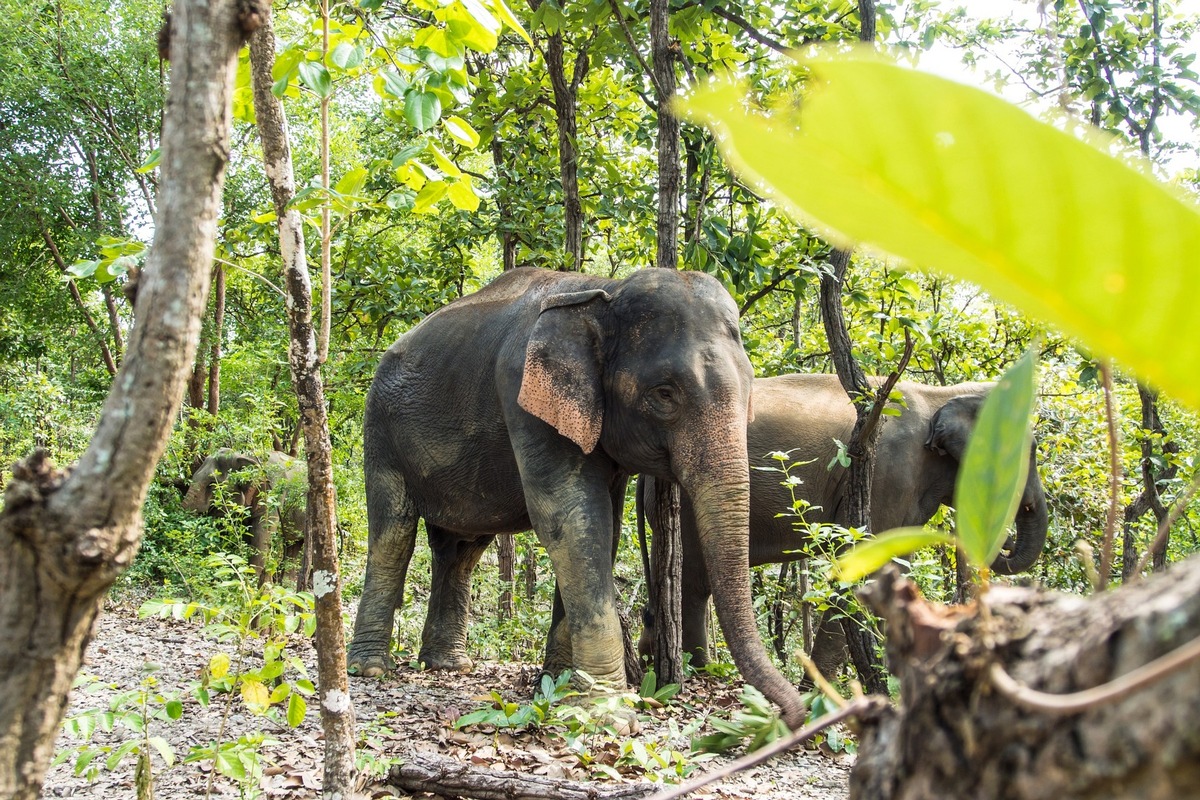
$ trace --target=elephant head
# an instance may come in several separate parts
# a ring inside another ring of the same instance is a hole
[[[231,474],[247,468],[259,466],[261,462],[253,456],[226,448],[221,448],[206,458],[193,475],[183,502],[184,509],[194,513],[207,514],[226,513],[213,506],[215,485],[220,481],[225,481]],[[256,484],[248,480],[226,485],[225,490],[230,493],[232,502],[246,509],[253,508],[259,490]]]
[[[628,473],[641,473],[677,482],[691,502],[719,620],[734,660],[743,676],[783,709],[785,721],[794,726],[803,722],[804,708],[796,691],[774,667],[758,636],[750,593],[748,549],[749,491],[746,428],[752,414],[750,395],[754,376],[740,339],[737,307],[720,283],[703,273],[642,269],[609,292],[596,289],[547,298],[528,344],[519,400],[523,409],[546,421],[588,453],[598,449]]]
[[[1032,567],[1044,548],[1048,529],[1048,516],[1046,499],[1037,471],[1035,442],[1031,447],[1028,475],[1015,519],[1016,536],[1008,539],[991,567],[997,574],[1007,575],[1022,572]],[[940,455],[948,456],[961,463],[969,436],[985,397],[977,394],[960,396],[951,399],[935,413],[930,422],[926,448]]]

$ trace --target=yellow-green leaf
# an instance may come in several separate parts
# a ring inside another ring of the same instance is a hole
[[[439,148],[436,145],[430,144],[429,148],[434,157],[435,163],[440,170],[448,177],[456,178],[460,177],[462,173],[458,166]]]
[[[504,0],[484,0],[485,3],[498,18],[507,26],[512,29],[519,35],[532,47],[534,44],[530,36],[522,24],[510,9]]]
[[[241,694],[249,709],[254,713],[263,713],[270,704],[270,692],[264,684],[256,680],[244,680],[241,685]]]
[[[276,704],[288,697],[291,692],[291,685],[285,682],[279,684],[271,691],[268,704],[272,705]]]
[[[1032,442],[1030,419],[1034,404],[1034,354],[1031,349],[1006,372],[981,407],[968,443],[957,480],[955,499],[956,533],[963,551],[976,568],[986,567],[997,557],[1004,542],[1008,525],[1015,515],[1028,472]]]
[[[418,193],[413,208],[413,213],[433,213],[438,202],[446,196],[448,189],[445,181],[439,180],[426,183]]]
[[[443,127],[450,137],[469,148],[475,148],[480,140],[479,134],[467,121],[456,115],[451,115],[442,120]]]
[[[907,555],[921,548],[936,545],[954,546],[954,539],[945,534],[916,527],[894,529],[857,543],[835,562],[835,571],[839,579],[847,582],[857,580],[876,571],[895,558]]]
[[[714,84],[683,104],[682,113],[717,130],[722,150],[736,170],[794,214],[817,223],[827,231],[974,282],[1033,315],[1049,320],[1096,352],[1119,360],[1151,383],[1200,409],[1200,318],[1191,306],[1200,290],[1200,271],[1193,266],[1200,247],[1200,211],[1151,176],[983,91],[865,56],[811,60],[813,90],[799,109],[781,109],[770,115],[750,110],[743,90],[726,80]],[[1154,289],[1147,280],[1147,270],[1153,271]]]
[[[224,653],[218,653],[210,658],[208,669],[210,677],[215,680],[219,680],[227,675],[230,667],[230,657]]]
[[[449,185],[447,191],[447,197],[455,207],[465,211],[473,212],[477,210],[480,204],[480,200],[473,188],[471,177],[464,175],[457,181]]]

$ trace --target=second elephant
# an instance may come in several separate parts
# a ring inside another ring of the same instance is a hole
[[[795,526],[795,517],[782,515],[792,508],[793,496],[812,504],[804,514],[805,522],[844,524],[845,468],[826,469],[838,452],[836,441],[849,441],[856,414],[836,375],[797,374],[755,379],[753,391],[755,417],[748,427],[748,451],[750,458],[750,566],[805,558],[810,542]],[[941,387],[901,381],[896,388],[904,395],[906,406],[899,417],[883,417],[873,477],[871,531],[880,532],[901,526],[922,526],[942,504],[952,504],[959,464],[981,404],[994,383],[967,383]],[[703,558],[697,543],[691,509],[684,497],[681,509],[683,560],[682,618],[683,648],[698,666],[707,660],[706,614],[709,593]],[[991,567],[999,574],[1014,574],[1031,568],[1043,550],[1048,528],[1047,502],[1038,476],[1035,452],[1031,450],[1028,476],[1016,517],[1016,532]],[[790,491],[778,470],[781,463],[767,454],[778,451],[789,452],[789,462],[808,462],[789,469],[789,476],[800,481]],[[652,497],[652,479],[638,483],[643,497]]]
[[[250,562],[261,582],[269,578],[265,566],[273,534],[278,531],[283,547],[282,565],[289,580],[294,580],[306,542],[306,470],[303,462],[282,452],[272,451],[264,462],[257,457],[228,448],[220,448],[205,459],[193,475],[183,503],[185,510],[217,516],[231,514],[245,515],[246,537],[251,547]],[[227,502],[219,502],[218,484]]]

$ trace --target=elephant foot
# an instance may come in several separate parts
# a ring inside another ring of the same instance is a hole
[[[348,656],[347,672],[350,676],[372,678],[381,676],[395,669],[395,663],[390,654],[359,656],[352,652]]]
[[[418,657],[418,661],[428,670],[453,672],[463,674],[470,673],[473,669],[474,665],[472,660],[464,654],[444,654],[422,650]]]

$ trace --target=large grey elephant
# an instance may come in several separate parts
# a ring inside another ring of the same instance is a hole
[[[250,563],[262,583],[269,578],[265,566],[273,534],[278,531],[283,548],[282,564],[287,579],[294,581],[305,544],[306,472],[303,462],[282,452],[272,451],[264,462],[257,457],[228,448],[220,448],[205,459],[193,475],[183,502],[184,508],[195,513],[223,516],[233,513],[245,516],[247,542],[251,545]],[[218,484],[222,488],[226,502],[216,502]]]
[[[751,498],[749,559],[752,566],[805,558],[810,544],[797,528],[794,517],[781,515],[792,508],[792,495],[811,504],[804,516],[806,522],[844,523],[845,468],[826,469],[837,453],[836,441],[848,442],[856,415],[836,375],[796,374],[755,380],[753,390],[755,416],[748,428]],[[883,417],[873,477],[871,529],[877,532],[903,526],[921,526],[944,504],[951,506],[959,465],[979,408],[994,383],[967,383],[942,387],[902,381],[895,387],[903,394],[906,406],[899,417]],[[682,630],[684,651],[692,653],[694,665],[707,661],[706,615],[709,592],[702,549],[698,545],[694,512],[685,498],[681,511],[683,562]],[[1047,503],[1037,472],[1036,453],[1031,449],[1028,476],[1015,520],[1016,531],[992,566],[998,574],[1014,574],[1031,568],[1043,550],[1048,528]],[[788,475],[801,481],[791,489],[783,486],[778,461],[767,454],[778,451],[790,452],[789,462],[809,462],[790,469]],[[642,497],[652,497],[653,478],[638,483]],[[649,633],[643,636],[642,650],[647,647]],[[658,520],[648,515],[652,529]],[[654,503],[641,504],[652,511]]]
[[[708,581],[734,660],[744,677],[780,706],[789,725],[802,724],[805,711],[798,694],[772,664],[756,632],[750,594],[747,553],[749,490],[745,435],[753,372],[741,344],[736,305],[718,281],[702,273],[645,268],[623,280],[526,268],[505,272],[488,286],[437,311],[401,338],[384,355],[366,399],[364,450],[369,536],[366,575],[349,654],[351,672],[371,677],[391,668],[390,644],[420,517],[424,519],[432,553],[431,593],[419,657],[429,667],[463,670],[472,666],[465,649],[471,572],[494,535],[533,529],[551,558],[557,584],[545,669],[572,667],[607,685],[625,685],[623,651],[612,569],[628,475],[643,473],[677,481],[693,502],[697,542],[712,570]]]

